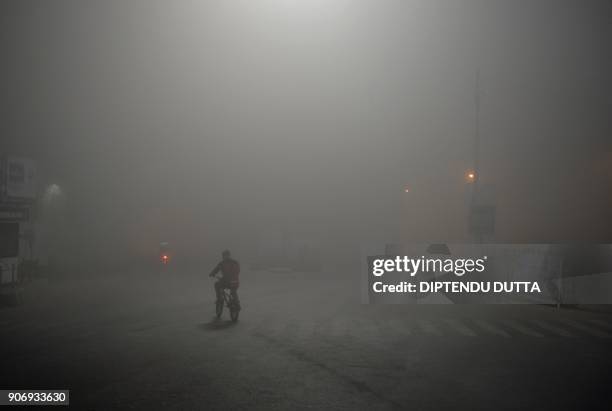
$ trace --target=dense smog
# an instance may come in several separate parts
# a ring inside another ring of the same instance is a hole
[[[510,1],[448,0],[73,1],[8,0],[1,5],[0,134],[0,405],[53,405],[92,410],[127,409],[595,409],[610,401],[612,320],[612,2],[605,0]]]

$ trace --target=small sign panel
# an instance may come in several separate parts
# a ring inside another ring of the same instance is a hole
[[[36,196],[36,165],[33,160],[24,158],[9,158],[6,159],[5,166],[5,181],[6,189],[5,194],[8,199],[23,200],[35,200]]]

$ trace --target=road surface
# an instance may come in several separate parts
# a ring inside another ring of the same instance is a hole
[[[0,389],[71,389],[71,405],[79,409],[224,409],[343,409],[350,410],[425,409],[607,409],[612,395],[612,317],[608,314],[539,306],[437,306],[409,305],[377,306],[360,304],[359,275],[329,271],[315,274],[284,272],[243,272],[240,292],[243,308],[238,324],[230,323],[226,312],[221,322],[214,319],[212,280],[191,271],[177,269],[167,272],[110,277],[106,279],[34,283],[24,292],[25,303],[18,307],[0,309],[2,367]]]

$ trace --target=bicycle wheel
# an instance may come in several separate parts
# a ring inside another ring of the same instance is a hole
[[[238,319],[240,308],[239,304],[232,297],[228,306],[228,307],[230,311],[230,317],[232,321],[232,322],[236,322]]]
[[[223,310],[224,301],[222,300],[216,302],[216,317],[219,318],[221,317]]]
[[[230,308],[230,317],[232,321],[233,322],[237,322],[240,310],[234,305],[233,304]]]

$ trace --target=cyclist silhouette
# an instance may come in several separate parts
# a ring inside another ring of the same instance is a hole
[[[223,289],[229,289],[235,302],[239,305],[237,290],[239,286],[240,263],[232,258],[229,250],[222,251],[222,261],[218,263],[216,267],[215,267],[208,276],[213,277],[220,272],[223,275],[215,282],[214,286],[216,294],[217,302],[223,301]]]

